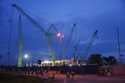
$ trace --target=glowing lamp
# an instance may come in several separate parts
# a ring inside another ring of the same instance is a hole
[[[62,39],[64,38],[64,35],[60,32],[59,32],[56,34],[57,38]]]
[[[26,53],[24,56],[25,59],[28,59],[29,57],[28,53],[27,55]]]
[[[61,33],[59,31],[56,36],[59,37],[61,37]]]

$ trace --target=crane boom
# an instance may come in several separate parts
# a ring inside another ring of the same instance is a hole
[[[51,43],[51,39],[50,41],[51,35],[52,35],[54,34],[50,32],[50,29],[54,29],[56,33],[57,32],[58,32],[56,28],[57,27],[51,27],[55,25],[51,25],[51,26],[47,31],[36,21],[29,15],[19,6],[15,4],[12,4],[12,7],[16,8],[19,12],[23,14],[30,22],[36,26],[36,28],[37,28],[45,35],[47,42],[49,51],[51,51],[51,55],[50,56],[54,62],[55,56],[55,55],[53,51],[52,52]]]
[[[90,49],[93,43],[94,42],[97,35],[98,34],[98,30],[96,30],[93,34],[90,40],[86,49],[85,50],[85,55],[87,56]]]
[[[12,4],[12,7],[16,8],[16,9],[29,19],[29,21],[31,21],[36,27],[37,25],[37,27],[41,32],[45,33],[46,32],[42,26],[37,22],[33,19],[32,18],[32,17],[25,12],[21,7],[15,4]]]
[[[54,30],[55,33],[59,32],[58,31],[54,24],[53,25],[52,23],[48,29],[48,33],[49,32],[52,30]]]
[[[67,50],[69,45],[71,42],[73,36],[74,30],[76,26],[76,24],[73,24],[72,28],[67,41],[65,46],[62,51],[62,56],[64,56],[64,54]]]

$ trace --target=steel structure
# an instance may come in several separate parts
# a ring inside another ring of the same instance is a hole
[[[23,40],[22,27],[22,20],[21,15],[20,13],[18,20],[18,37],[19,35],[18,44],[18,61],[17,65],[18,67],[22,67],[23,65],[23,58],[22,54],[23,56],[22,50],[23,52]]]
[[[67,41],[62,51],[62,55],[64,58],[64,54],[67,52],[69,44],[71,43],[73,36],[74,31],[76,27],[76,24],[73,24],[71,31],[69,34]]]
[[[52,35],[55,35],[59,33],[55,26],[53,25],[55,24],[51,24],[48,30],[46,30],[35,20],[29,15],[19,6],[15,4],[13,4],[12,7],[16,8],[16,10],[28,19],[35,27],[36,28],[40,30],[40,32],[42,32],[46,38],[48,46],[49,52],[51,52],[51,56],[50,54],[51,60],[53,60],[53,63],[55,59],[55,55],[52,48],[51,47],[51,39]],[[21,57],[22,55],[20,51],[19,50],[18,62],[18,66],[22,66],[19,64],[22,64],[22,60]],[[19,43],[19,49],[21,50],[22,47]],[[54,31],[54,33],[51,32],[52,28]],[[22,25],[18,26],[19,27]]]
[[[86,55],[87,56],[89,52],[89,51],[91,48],[94,42],[97,37],[98,33],[98,30],[95,30],[95,31],[92,35],[89,42],[88,43],[87,48],[86,46],[84,55]]]

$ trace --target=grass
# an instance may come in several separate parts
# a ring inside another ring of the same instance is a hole
[[[39,78],[35,77],[27,76],[20,76],[8,74],[2,73],[0,73],[0,83],[53,83],[53,81],[51,80]]]

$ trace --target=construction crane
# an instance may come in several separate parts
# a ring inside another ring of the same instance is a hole
[[[117,27],[117,41],[118,51],[119,63],[121,63],[123,55],[121,53],[121,45],[120,38],[120,34],[119,27]]]
[[[72,40],[74,31],[76,27],[76,24],[73,24],[71,31],[69,34],[68,39],[66,43],[64,48],[62,50],[62,55],[64,58],[64,55],[67,51],[68,47]]]
[[[46,32],[48,33],[46,34],[45,35],[48,45],[49,51],[49,53],[52,53],[49,55],[51,59],[53,62],[54,63],[56,58],[55,55],[56,55],[51,46],[51,38],[53,35],[58,39],[62,39],[63,37],[63,33],[59,32],[57,28],[56,28],[54,24],[51,24],[49,28],[48,28]]]
[[[96,38],[97,38],[98,30],[95,30],[91,37],[89,42],[88,43],[87,47],[85,49],[85,53],[83,54],[87,56],[89,52],[89,51],[91,48],[91,47],[93,44]],[[84,56],[84,58],[85,58],[85,57]]]
[[[17,65],[18,67],[22,67],[23,66],[22,62],[23,64],[23,55],[22,57],[23,53],[22,55],[23,47],[23,40],[22,27],[22,18],[21,14],[19,14],[18,21],[18,37],[19,35],[18,40],[18,61]]]
[[[79,47],[80,39],[79,39],[76,44],[75,44],[73,48],[74,48],[73,53],[73,61],[76,65],[77,64],[78,58],[78,49]]]
[[[56,28],[52,26],[55,26],[52,24],[48,30],[46,30],[35,20],[29,15],[19,6],[15,4],[12,4],[12,7],[16,8],[16,10],[28,19],[36,28],[40,30],[40,32],[42,32],[45,36],[48,44],[48,48],[51,53],[51,56],[50,56],[54,64],[55,58],[55,56],[53,50],[52,52],[51,43],[51,39],[52,35],[56,35],[61,33],[59,32],[58,32]],[[52,28],[53,30],[54,28],[55,32],[54,34],[50,32]],[[60,36],[62,35],[58,36],[58,37],[62,37]],[[21,62],[22,64],[22,61],[18,61]],[[20,45],[19,49],[21,47]]]

